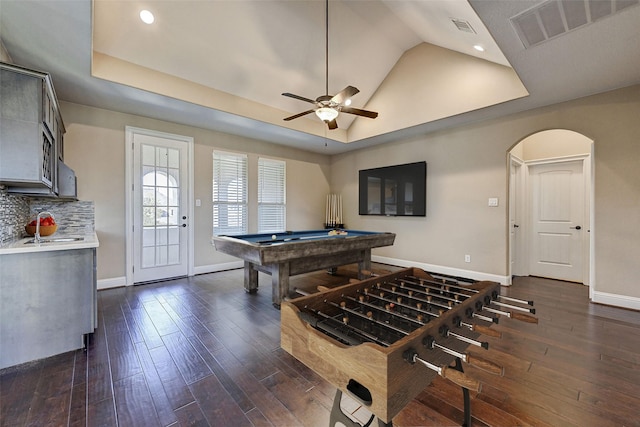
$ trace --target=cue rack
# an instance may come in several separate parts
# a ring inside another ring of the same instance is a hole
[[[394,417],[439,374],[463,388],[465,425],[471,426],[469,391],[479,392],[482,384],[463,372],[461,361],[496,375],[503,375],[503,368],[489,359],[465,351],[471,346],[488,351],[488,343],[479,339],[483,335],[499,338],[501,333],[490,328],[503,317],[537,324],[532,301],[525,301],[500,295],[500,283],[480,281],[428,273],[418,268],[408,268],[396,272],[374,277],[283,302],[281,306],[281,347],[338,388],[331,417],[349,426],[339,407],[341,394],[346,393],[373,414],[367,426],[377,417],[380,426],[390,426]]]

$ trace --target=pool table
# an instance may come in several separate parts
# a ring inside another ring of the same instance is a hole
[[[359,275],[362,279],[362,271],[371,269],[371,248],[394,245],[395,233],[350,230],[346,229],[332,230],[319,230],[291,231],[279,233],[254,234],[231,236],[214,236],[213,240],[216,250],[240,258],[244,260],[244,287],[247,292],[254,293],[258,290],[258,271],[272,275],[272,303],[279,308],[281,301],[289,294],[289,277],[308,272],[354,263],[358,263]]]

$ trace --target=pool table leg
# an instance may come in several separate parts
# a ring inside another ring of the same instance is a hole
[[[252,294],[257,292],[258,288],[258,271],[254,267],[253,263],[246,261],[244,263],[244,283],[245,291]]]
[[[363,271],[371,271],[371,249],[365,249],[361,257],[362,261],[358,262],[358,280],[362,280],[369,278],[363,274]]]
[[[287,297],[289,293],[289,282],[290,264],[286,262],[275,265],[271,273],[272,279],[272,302],[274,306],[279,309],[281,301]]]

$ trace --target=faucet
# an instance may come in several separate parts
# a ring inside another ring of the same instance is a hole
[[[45,215],[50,217],[54,219],[55,221],[54,215],[47,211],[43,211],[43,212],[38,213],[36,219],[36,229],[34,237],[34,239],[36,243],[40,243],[41,242],[40,229],[40,219]]]

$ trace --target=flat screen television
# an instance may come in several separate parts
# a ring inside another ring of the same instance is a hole
[[[364,170],[359,170],[359,215],[398,216],[426,216],[426,161]]]

